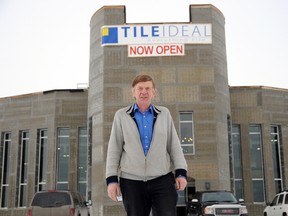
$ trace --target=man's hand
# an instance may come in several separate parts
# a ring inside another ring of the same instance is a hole
[[[182,177],[177,177],[175,180],[175,184],[176,190],[180,190],[180,191],[184,190],[187,185],[187,181],[186,178]]]
[[[118,183],[110,183],[107,188],[107,192],[109,197],[114,201],[118,201],[117,198],[117,196],[121,196],[121,192],[120,187]]]

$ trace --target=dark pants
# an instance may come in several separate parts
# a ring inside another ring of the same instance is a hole
[[[149,216],[151,209],[152,209],[153,216],[176,216],[176,208],[178,196],[177,192],[175,188],[175,182],[173,174],[171,173],[146,182],[132,180],[121,178],[120,181],[121,192],[122,194],[124,206],[128,216]]]

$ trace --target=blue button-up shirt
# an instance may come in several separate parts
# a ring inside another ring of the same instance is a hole
[[[152,105],[144,112],[142,113],[136,103],[134,106],[134,111],[135,117],[138,127],[141,141],[143,149],[145,156],[146,156],[149,150],[152,138],[153,128],[153,123],[154,115]]]

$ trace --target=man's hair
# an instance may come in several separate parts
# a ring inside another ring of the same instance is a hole
[[[134,86],[136,85],[140,82],[144,82],[151,81],[154,89],[156,87],[155,84],[154,80],[149,75],[141,74],[139,75],[138,75],[133,79],[132,83],[132,87],[136,87]]]

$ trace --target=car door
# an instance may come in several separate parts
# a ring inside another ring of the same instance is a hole
[[[277,203],[275,207],[275,216],[282,216],[283,208],[283,206],[284,194],[280,194],[278,199],[277,202]]]
[[[282,212],[287,214],[285,215],[288,215],[288,193],[287,192],[283,194],[285,194],[285,196],[283,204]]]
[[[276,209],[278,199],[279,197],[279,195],[276,195],[273,200],[269,206],[266,207],[268,207],[267,210],[267,215],[270,216],[277,216],[276,211],[277,213],[277,207]]]

